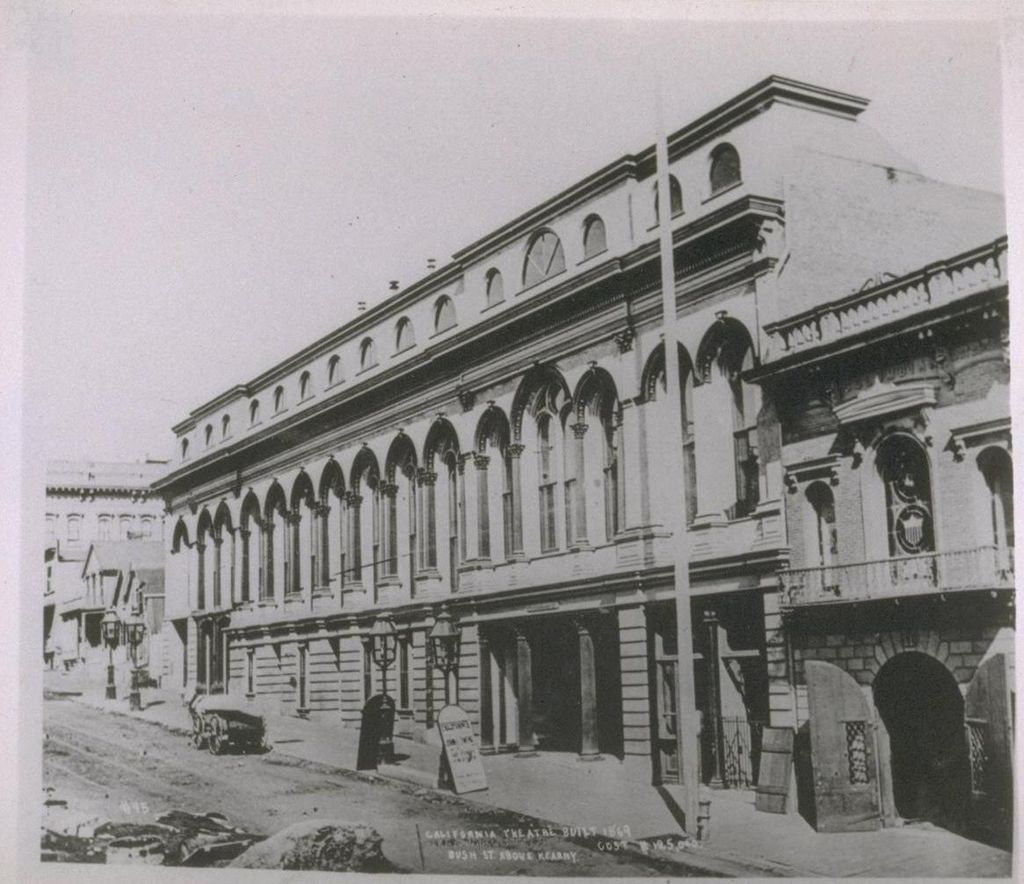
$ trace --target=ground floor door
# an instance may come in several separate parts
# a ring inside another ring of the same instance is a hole
[[[855,680],[837,666],[823,661],[807,660],[805,668],[809,715],[811,776],[813,785],[815,826],[819,832],[863,831],[877,829],[882,823],[873,709]]]
[[[196,681],[198,689],[203,693],[220,694],[225,693],[227,654],[226,641],[222,621],[218,619],[206,619],[201,621],[198,628]]]
[[[964,737],[964,702],[957,683],[947,668],[935,658],[916,650],[895,654],[876,674],[872,687],[874,702],[888,734],[892,790],[896,814],[905,820],[926,820],[957,831],[964,825],[969,794],[970,773],[967,748]]]
[[[964,700],[964,729],[970,776],[969,821],[972,827],[987,831],[1004,840],[1012,830],[1013,774],[1012,768],[1013,748],[1012,722],[1013,718],[1013,698],[1005,655],[994,655],[980,665],[968,687]]]

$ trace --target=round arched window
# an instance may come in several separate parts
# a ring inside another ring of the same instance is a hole
[[[741,178],[740,158],[735,148],[729,144],[722,144],[715,148],[711,156],[710,179],[711,191],[714,193],[740,182]]]
[[[564,252],[559,238],[551,231],[546,230],[534,236],[528,248],[524,264],[523,279],[524,287],[531,286],[565,270],[565,261]]]

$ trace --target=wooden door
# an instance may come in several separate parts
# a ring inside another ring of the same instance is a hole
[[[964,703],[965,729],[971,772],[971,803],[970,812],[973,822],[986,828],[1005,828],[1010,821],[1012,805],[1012,734],[1010,689],[1005,656],[1000,653],[992,656],[978,668],[966,692]]]
[[[817,830],[828,832],[866,831],[880,828],[880,810],[874,716],[871,705],[854,679],[837,666],[823,661],[808,660],[805,664],[808,697],[812,771]]]

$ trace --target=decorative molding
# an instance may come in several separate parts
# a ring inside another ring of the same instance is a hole
[[[986,444],[996,444],[1012,452],[1011,422],[1009,417],[1003,417],[964,427],[957,428],[950,430],[950,437],[945,449],[951,452],[955,461],[960,462],[964,460],[968,449],[981,447]]]
[[[455,389],[455,393],[464,412],[468,412],[474,407],[476,396],[475,392],[468,387],[462,384],[458,384]]]
[[[838,467],[841,455],[835,454],[829,454],[825,456],[805,461],[798,464],[790,465],[785,468],[784,481],[790,494],[795,493],[801,484],[806,484],[815,480],[824,479],[828,481],[830,485],[835,486],[839,484]]]
[[[878,419],[913,410],[934,406],[936,402],[936,392],[934,384],[924,383],[902,384],[877,383],[869,389],[859,394],[853,400],[833,406],[832,412],[841,424],[851,424]]]
[[[614,334],[614,339],[620,354],[624,354],[632,350],[636,334],[631,321],[623,330]]]

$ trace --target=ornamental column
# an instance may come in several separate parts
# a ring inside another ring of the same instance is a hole
[[[351,582],[358,584],[362,582],[361,514],[362,496],[355,492],[350,491],[345,493],[346,508],[350,517],[347,520],[348,534],[346,571]],[[343,570],[342,584],[347,581]]]
[[[480,661],[480,750],[482,754],[494,754],[494,715],[492,695],[492,683],[490,639],[482,628],[478,638]]]
[[[590,625],[582,619],[577,619],[575,623],[577,630],[579,650],[580,705],[581,719],[581,741],[580,756],[581,760],[596,760],[600,758],[598,744],[596,671],[593,636]]]
[[[321,502],[316,504],[314,511],[315,516],[318,521],[319,531],[319,548],[318,553],[319,557],[318,568],[315,560],[311,569],[314,591],[321,588],[329,591],[331,586],[330,559],[330,545],[329,516],[332,509],[328,504]]]
[[[484,455],[474,454],[474,463],[476,467],[477,503],[477,522],[478,530],[477,557],[483,559],[490,559],[491,554],[490,535],[490,514],[488,482],[488,472],[490,457]]]
[[[246,528],[241,528],[239,532],[241,537],[241,568],[240,591],[240,601],[244,603],[250,601],[250,595],[251,591],[250,584],[250,545],[251,531]]]
[[[573,439],[574,475],[574,492],[572,501],[573,515],[573,536],[570,541],[576,546],[588,546],[585,481],[586,479],[584,438],[588,428],[588,424],[580,422],[572,425]]]
[[[506,550],[506,556],[522,556],[524,552],[523,545],[522,511],[521,470],[521,457],[525,449],[524,445],[520,443],[513,443],[507,447],[507,454],[510,459],[511,479],[511,524],[512,550]]]
[[[706,667],[708,674],[708,695],[707,710],[704,718],[710,743],[712,759],[712,775],[709,785],[715,789],[723,786],[724,743],[721,718],[721,692],[719,646],[719,624],[717,613],[713,608],[704,611],[704,623],[707,633],[707,656]]]
[[[518,755],[528,757],[536,754],[532,704],[532,669],[531,648],[525,632],[519,627],[514,627],[517,666],[516,679],[518,714]]]

